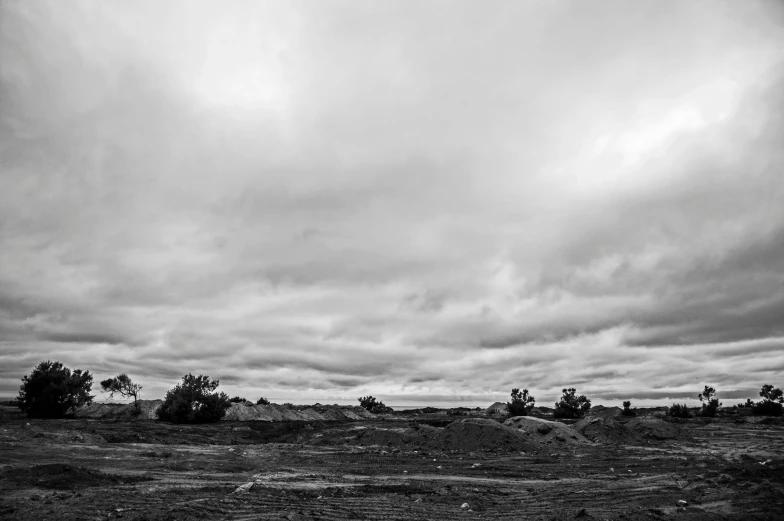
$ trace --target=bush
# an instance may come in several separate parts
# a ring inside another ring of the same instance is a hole
[[[763,385],[759,394],[764,399],[754,404],[752,401],[752,414],[756,415],[773,416],[781,416],[784,412],[784,393],[780,388],[775,388],[769,384]]]
[[[247,401],[246,399],[238,396],[233,397],[228,400],[232,403],[243,403]]]
[[[164,402],[156,412],[159,419],[169,421],[173,423],[205,423],[216,422],[222,418],[232,403],[226,394],[215,392],[219,384],[219,380],[212,380],[207,376],[201,375],[195,376],[190,373],[182,377],[182,382],[167,392]]]
[[[621,413],[623,416],[634,417],[637,415],[636,411],[636,407],[635,409],[631,409],[631,402],[627,400],[623,402],[623,409]]]
[[[392,409],[388,407],[381,401],[377,401],[375,397],[371,396],[366,396],[358,399],[360,406],[364,408],[372,413],[376,414],[387,413],[392,412]]]
[[[511,402],[507,402],[507,408],[510,416],[528,416],[535,405],[535,398],[529,395],[528,389],[525,389],[521,392],[517,387],[511,390]]]
[[[259,405],[268,405],[271,403],[266,398],[262,397],[261,397],[257,400],[256,404]]]
[[[140,410],[138,402],[138,397],[142,389],[142,386],[133,382],[125,373],[123,373],[115,377],[104,380],[100,382],[102,387],[103,392],[109,392],[111,399],[116,394],[126,398],[133,398],[134,402],[135,412],[138,414]]]
[[[756,415],[765,416],[782,416],[784,413],[784,406],[780,403],[775,402],[771,401],[761,401],[752,406],[752,414]]]
[[[715,417],[719,407],[721,407],[721,402],[715,397],[716,391],[714,388],[706,385],[702,393],[697,396],[702,403],[702,409],[700,415],[707,417]]]
[[[682,404],[673,404],[670,408],[668,413],[670,417],[683,418],[688,418],[693,417],[686,404],[680,405]]]
[[[559,402],[555,402],[555,409],[553,415],[556,418],[579,418],[585,415],[591,407],[591,403],[589,399],[583,395],[576,396],[576,388],[562,389],[563,394]]]
[[[59,362],[46,361],[40,363],[29,375],[22,378],[22,383],[17,400],[17,406],[31,418],[61,418],[73,409],[85,404],[91,403],[94,396],[90,395],[93,377],[89,372],[78,369],[72,371]]]

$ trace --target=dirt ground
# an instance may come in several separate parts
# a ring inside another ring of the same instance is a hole
[[[0,418],[0,519],[98,520],[283,519],[289,520],[398,519],[660,519],[784,519],[784,427],[778,422],[761,422],[756,418],[692,419],[662,426],[652,419],[631,434],[612,436],[613,421],[587,432],[607,442],[598,443],[582,436],[555,435],[552,426],[526,430],[502,425],[489,419],[466,420],[441,416],[393,417],[368,421],[276,422],[222,422],[213,425],[177,426],[150,420],[29,420],[7,411]],[[652,434],[669,432],[675,439],[659,439]],[[629,422],[615,417],[618,426]]]

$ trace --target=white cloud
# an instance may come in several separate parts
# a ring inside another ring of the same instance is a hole
[[[741,392],[773,377],[759,362],[781,363],[768,344],[781,338],[782,206],[781,96],[780,9],[769,4],[687,4],[649,9],[644,5],[509,4],[492,11],[473,3],[436,2],[375,5],[241,2],[218,8],[209,3],[43,3],[3,3],[0,48],[0,140],[0,252],[0,393],[13,392],[20,377],[39,359],[52,358],[105,375],[122,371],[138,375],[149,393],[160,394],[185,371],[207,372],[234,393],[267,395],[279,401],[329,401],[373,393],[397,402],[500,399],[510,386],[528,386],[546,401],[572,383],[602,400],[653,389],[657,401],[709,382]],[[696,362],[693,353],[707,353],[715,359]]]

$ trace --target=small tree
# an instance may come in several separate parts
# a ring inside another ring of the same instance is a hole
[[[392,412],[392,409],[386,406],[383,402],[379,401],[374,397],[369,395],[358,399],[360,406],[364,408],[372,413],[377,414]]]
[[[567,389],[563,389],[560,401],[555,403],[554,417],[559,418],[578,418],[583,416],[587,413],[591,406],[591,401],[583,395],[576,396],[576,388],[571,388]]]
[[[621,413],[622,415],[631,417],[636,416],[636,407],[635,410],[631,409],[631,401],[628,401],[628,400],[623,402],[623,409]]]
[[[175,423],[204,423],[215,422],[221,419],[231,405],[229,397],[224,393],[215,392],[219,384],[219,380],[212,380],[207,376],[203,375],[195,376],[190,373],[182,377],[182,382],[167,392],[164,402],[157,411],[157,418]]]
[[[104,380],[100,382],[103,392],[110,392],[110,398],[113,398],[116,393],[125,398],[133,398],[135,411],[138,414],[140,410],[138,402],[138,398],[142,389],[142,386],[133,382],[124,372],[115,377]]]
[[[752,412],[756,415],[777,416],[781,416],[784,411],[784,393],[780,388],[775,388],[769,384],[763,385],[759,394],[764,399],[752,405]]]
[[[232,403],[242,403],[248,400],[245,400],[247,399],[237,396],[236,396],[228,400]]]
[[[261,397],[257,400],[256,404],[259,405],[268,405],[271,403],[266,398],[262,397]]]
[[[31,418],[60,418],[73,409],[85,404],[91,403],[94,396],[90,395],[93,377],[89,372],[78,369],[72,371],[59,362],[44,361],[39,363],[29,376],[22,377],[22,383],[17,400],[17,406]]]
[[[669,409],[668,413],[670,417],[684,418],[688,418],[692,416],[692,415],[688,408],[686,404],[673,404]]]
[[[511,402],[507,402],[507,408],[509,412],[510,416],[528,416],[535,405],[535,397],[529,395],[528,389],[525,389],[521,392],[517,387],[511,390]]]
[[[702,393],[697,396],[702,403],[702,408],[701,415],[708,417],[715,417],[719,407],[721,407],[721,402],[715,397],[716,391],[714,388],[706,385]]]

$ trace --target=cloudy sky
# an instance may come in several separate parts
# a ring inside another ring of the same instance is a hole
[[[52,358],[93,372],[97,380],[124,371],[145,386],[145,398],[159,397],[187,371],[210,374],[227,393],[292,403],[351,403],[368,392],[392,404],[488,404],[507,396],[512,387],[527,387],[545,405],[571,385],[598,403],[617,404],[626,397],[641,405],[694,398],[704,384],[714,385],[729,404],[755,395],[762,383],[784,384],[784,4],[772,1],[625,1],[165,2],[0,0],[0,395],[13,395],[36,362]]]

